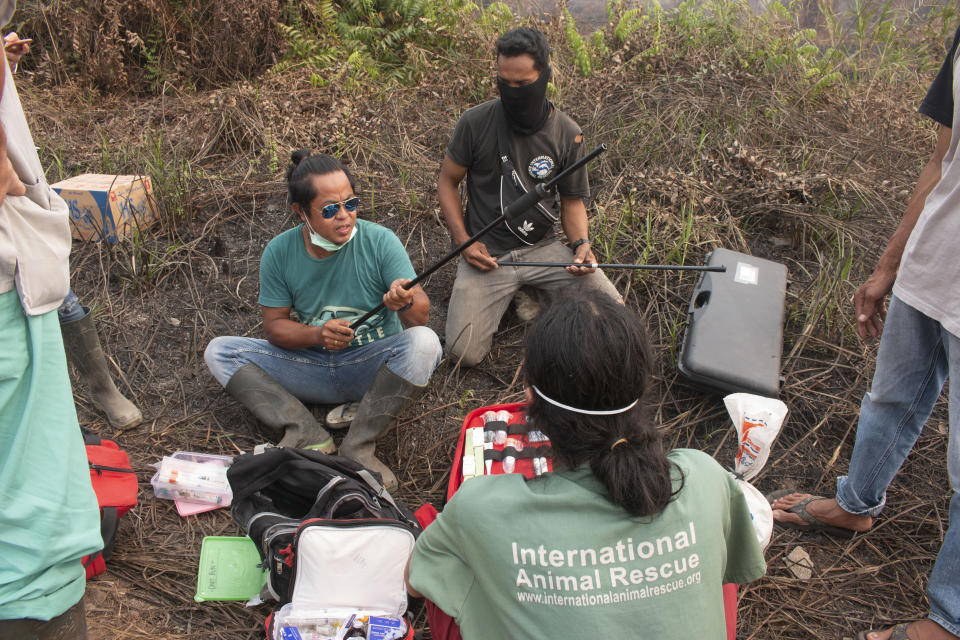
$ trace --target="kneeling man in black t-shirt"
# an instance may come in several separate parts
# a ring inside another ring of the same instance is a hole
[[[455,244],[460,245],[502,213],[501,205],[510,203],[503,191],[517,188],[508,182],[521,182],[526,190],[553,177],[583,156],[583,137],[580,127],[545,98],[550,75],[548,42],[540,31],[523,27],[506,32],[497,42],[496,72],[500,97],[469,109],[460,117],[446,150],[438,182],[440,207]],[[588,237],[588,222],[584,199],[590,195],[586,168],[580,169],[558,184],[558,194],[540,202],[546,213],[559,219],[570,248],[559,241],[551,228],[545,237],[533,243],[513,233],[505,224],[496,227],[462,253],[449,306],[446,327],[446,343],[449,353],[467,367],[477,365],[489,351],[495,331],[514,294],[523,284],[550,291],[578,286],[599,290],[620,301],[619,294],[603,273],[588,267],[500,267],[497,260],[575,263],[596,263]],[[506,149],[515,171],[510,180],[502,179],[500,148]],[[467,177],[467,208],[464,214],[457,187]]]

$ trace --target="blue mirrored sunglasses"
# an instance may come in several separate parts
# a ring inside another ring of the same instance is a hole
[[[340,202],[331,203],[322,207],[320,211],[323,218],[326,219],[330,219],[336,216],[341,206],[343,206],[348,212],[352,212],[356,210],[360,203],[360,198],[355,196]]]

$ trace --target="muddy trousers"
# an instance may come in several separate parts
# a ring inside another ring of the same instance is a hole
[[[84,640],[88,639],[83,600],[81,599],[78,603],[59,616],[47,621],[29,619],[7,620],[0,620],[0,640]]]
[[[597,290],[620,302],[621,296],[602,271],[580,276],[572,275],[563,268],[545,267],[500,267],[491,271],[483,272],[470,265],[461,257],[459,261],[455,280],[448,308],[445,332],[447,350],[452,361],[466,367],[476,366],[489,352],[498,326],[514,295],[520,287],[527,286],[552,292],[571,292]],[[502,261],[571,262],[573,254],[569,248],[557,241],[547,241],[533,246],[514,249],[498,257]]]

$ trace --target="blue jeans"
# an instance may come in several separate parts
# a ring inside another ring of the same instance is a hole
[[[395,374],[416,385],[425,385],[442,357],[442,349],[438,336],[428,327],[418,326],[369,344],[338,351],[331,351],[318,347],[296,350],[282,349],[262,339],[229,336],[214,338],[205,350],[204,358],[212,374],[224,387],[240,366],[252,363],[259,367],[288,391],[303,402],[311,404],[337,404],[350,401],[359,401],[370,387],[380,367],[384,364]]]
[[[57,311],[59,320],[61,324],[72,322],[84,318],[87,314],[89,309],[81,305],[71,286],[66,297]]]
[[[927,594],[931,604],[930,618],[955,635],[960,635],[960,339],[947,331],[938,322],[892,296],[879,346],[876,369],[870,391],[863,397],[854,448],[848,475],[838,478],[836,499],[843,509],[853,514],[877,516],[885,505],[886,490],[918,438],[938,399],[947,377],[951,378],[949,405],[948,473],[953,493],[949,513],[949,526],[928,584]]]

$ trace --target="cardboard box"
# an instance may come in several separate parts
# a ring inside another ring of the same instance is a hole
[[[84,174],[51,185],[66,202],[69,207],[73,237],[77,239],[98,241],[104,239],[115,244],[119,239],[132,236],[138,230],[143,232],[153,225],[157,219],[151,183],[149,176]]]

